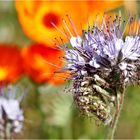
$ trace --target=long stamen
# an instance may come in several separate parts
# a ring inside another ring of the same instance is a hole
[[[137,25],[136,32],[136,37],[138,35],[140,28],[140,20],[139,20]]]
[[[54,27],[55,28],[63,35],[68,39],[71,39],[62,31],[53,23],[51,23]]]
[[[58,68],[60,69],[63,68],[59,66],[54,64],[55,63],[50,62],[46,60],[43,60],[44,62],[48,64]]]
[[[67,30],[71,37],[73,37],[73,36],[70,30],[67,25],[65,20],[64,19],[62,20]]]
[[[69,15],[66,15],[71,25],[73,30],[74,30],[74,32],[78,38],[79,35],[78,32],[76,28]]]
[[[129,24],[131,17],[129,15],[129,19],[128,19],[124,29],[122,35],[123,36],[127,28],[127,27]]]
[[[67,80],[69,75],[66,75],[66,72],[65,75],[66,77],[58,75],[55,75],[59,72],[55,72],[51,73],[43,73],[42,76],[46,76],[53,75],[52,79],[53,77],[56,78],[64,80]],[[61,71],[61,73],[62,73],[62,72]]]

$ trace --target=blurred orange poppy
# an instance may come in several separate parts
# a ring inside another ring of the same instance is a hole
[[[0,44],[0,82],[14,82],[23,74],[22,59],[19,48],[18,48],[15,46],[8,45],[2,44]]]
[[[64,63],[61,59],[62,56],[63,58],[64,53],[63,51],[56,48],[52,48],[47,46],[43,44],[33,44],[29,47],[23,48],[22,53],[22,54],[24,61],[24,67],[26,72],[35,82],[40,83],[44,83],[46,82],[54,84],[59,84],[64,83],[64,81],[66,77],[66,73],[58,73],[56,72],[60,72],[62,67],[63,67]]]
[[[97,11],[107,12],[111,10],[119,7],[123,5],[124,1],[123,3],[123,0],[114,0],[116,1],[112,0],[96,0],[92,1],[86,1],[88,2],[88,6],[89,10],[91,13],[92,16],[92,12],[96,12],[97,14]]]
[[[60,29],[64,32],[65,32],[63,28],[64,24],[62,20],[62,18],[66,18],[66,14],[70,15],[74,23],[75,24],[79,34],[81,33],[81,29],[87,24],[87,22],[89,15],[92,21],[99,12],[101,18],[104,12],[105,11],[110,10],[119,6],[122,5],[122,1],[114,1],[116,2],[104,0],[102,1],[59,1],[51,0],[53,1],[45,0],[47,1],[39,0],[41,1],[31,0],[29,1],[25,0],[21,0],[23,1],[16,0],[16,7],[18,14],[19,19],[24,31],[29,37],[38,42],[47,44],[52,45],[49,39],[53,40],[56,36],[56,38],[62,37],[65,42],[67,38],[63,36],[62,33],[58,32],[58,30],[56,30],[52,24],[53,23]],[[67,25],[70,27],[71,29],[71,25]]]
[[[49,39],[53,40],[56,36],[56,38],[62,37],[64,41],[66,41],[66,37],[63,36],[62,33],[58,32],[54,26],[51,24],[53,23],[60,29],[64,32],[65,32],[63,27],[64,25],[62,19],[62,18],[66,18],[67,13],[69,15],[70,15],[74,23],[77,27],[76,27],[81,33],[81,23],[83,24],[87,23],[88,11],[88,5],[86,2],[82,1],[48,1],[50,0],[44,1],[37,1],[33,0],[29,1],[24,0],[20,1],[17,0],[16,3],[16,7],[18,14],[19,19],[24,31],[29,37],[38,42],[47,44],[51,45],[53,44],[49,42]],[[70,29],[72,27],[68,25]]]
[[[113,9],[114,10],[121,7],[122,6],[124,6],[123,2],[124,4],[123,0],[95,0],[91,1],[93,0],[89,1],[88,2],[89,15],[90,19],[90,24],[93,24],[93,20],[95,20],[97,15],[98,15],[98,21],[101,21],[104,14],[107,13],[113,13]]]

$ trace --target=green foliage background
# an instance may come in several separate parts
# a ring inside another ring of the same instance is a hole
[[[74,105],[71,93],[65,91],[65,88],[70,87],[70,83],[66,83],[65,85],[59,86],[53,86],[48,84],[42,85],[38,85],[34,83],[27,77],[22,77],[22,79],[16,83],[22,85],[22,87],[27,89],[28,93],[23,102],[22,106],[24,111],[25,117],[24,127],[22,133],[15,136],[18,138],[28,138],[28,139],[32,138],[40,139],[38,138],[55,139],[91,139],[106,138],[108,129],[107,127],[100,124],[92,118],[87,118],[81,115],[78,111]],[[124,139],[128,139],[126,138],[133,139],[140,138],[140,87],[128,87],[126,94],[125,101],[117,131],[115,138]],[[17,15],[13,1],[0,1],[0,43],[4,43],[17,44],[22,47],[32,42],[33,41],[26,37],[22,31],[21,27],[18,20]],[[140,9],[140,2],[137,2],[138,9]],[[125,10],[122,6],[121,8],[115,10]]]

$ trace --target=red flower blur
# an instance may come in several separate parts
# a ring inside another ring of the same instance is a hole
[[[18,47],[11,45],[0,44],[0,82],[14,82],[18,80],[23,73],[23,72],[22,61],[23,63],[21,55],[20,50]]]
[[[60,72],[62,67],[63,67],[64,63],[61,59],[62,56],[63,58],[64,52],[56,48],[52,48],[47,46],[43,44],[33,44],[29,47],[23,48],[22,54],[24,61],[24,67],[27,74],[28,75],[36,82],[39,83],[46,83],[46,82],[54,84],[60,84],[64,83],[65,79],[67,76],[67,74],[66,73],[62,73]]]

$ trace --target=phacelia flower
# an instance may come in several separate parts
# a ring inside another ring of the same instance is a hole
[[[33,80],[34,81],[38,83],[51,83],[57,85],[57,84],[61,84],[65,82],[66,72],[62,73],[59,73],[60,69],[64,66],[64,62],[65,61],[61,60],[64,55],[64,51],[61,49],[54,47],[48,47],[47,45],[41,44],[35,43],[37,44],[32,44],[28,47],[23,48],[22,53],[22,57],[23,55],[25,73],[30,76]],[[56,72],[58,73],[55,73]]]
[[[18,92],[17,87],[11,86],[13,85],[8,85],[7,87],[1,86],[0,89],[0,129],[0,137],[3,138],[9,138],[13,137],[14,134],[21,132],[22,126],[22,124],[24,120],[23,112],[21,108],[20,107],[20,103],[23,97],[24,96],[20,93],[16,93]]]
[[[140,77],[139,78],[140,70],[140,44],[139,27],[138,23],[135,28],[136,30],[134,33],[134,18],[131,16],[127,22],[123,21],[121,17],[117,15],[115,19],[113,19],[105,15],[102,20],[101,24],[98,25],[95,21],[93,28],[89,26],[87,31],[83,31],[83,35],[81,36],[78,35],[76,36],[73,35],[70,39],[70,46],[65,45],[65,55],[64,59],[67,61],[66,65],[64,69],[71,71],[71,78],[73,82],[73,92],[74,100],[78,107],[82,113],[89,116],[93,116],[97,119],[101,121],[106,125],[108,125],[112,123],[115,107],[117,111],[119,102],[121,102],[121,98],[120,98],[125,87],[130,84],[134,84],[139,83]],[[129,34],[125,36],[126,25],[129,27]]]
[[[1,44],[0,47],[0,82],[14,82],[18,80],[21,76],[23,73],[23,69],[22,65],[23,63],[20,50],[17,46],[13,45],[11,45]]]

